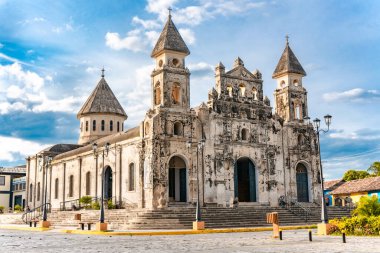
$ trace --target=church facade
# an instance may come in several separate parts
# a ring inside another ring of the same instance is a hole
[[[301,202],[320,202],[321,197],[319,156],[316,136],[311,125],[302,120],[308,115],[307,92],[303,85],[303,78],[307,75],[287,42],[285,48],[273,75],[278,87],[274,90],[275,108],[273,112],[269,98],[264,96],[262,74],[257,70],[250,72],[240,58],[236,58],[232,70],[227,70],[221,62],[215,67],[215,85],[208,94],[208,100],[195,108],[190,108],[190,73],[184,61],[190,52],[169,15],[168,19],[151,55],[156,64],[151,76],[151,107],[139,126],[125,131],[123,127],[127,115],[106,81],[103,73],[100,81],[78,114],[80,133],[78,144],[57,144],[27,158],[27,204],[30,208],[40,206],[45,199],[56,209],[64,207],[71,208],[70,204],[84,196],[100,197],[103,185],[104,197],[118,203],[127,203],[136,207],[149,209],[164,208],[173,203],[195,203],[199,192],[201,204],[232,207],[235,202],[277,206],[280,196],[290,196]]]

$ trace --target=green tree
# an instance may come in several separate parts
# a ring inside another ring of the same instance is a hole
[[[367,171],[353,170],[349,170],[344,173],[343,178],[344,181],[349,181],[359,179],[363,179],[371,176]]]
[[[361,216],[368,216],[366,217],[373,216],[379,216],[380,214],[380,203],[377,196],[375,195],[374,195],[370,197],[369,196],[361,197],[358,203],[356,208],[353,212],[354,215]]]
[[[366,170],[370,173],[375,176],[380,176],[380,162],[378,161],[375,162]]]

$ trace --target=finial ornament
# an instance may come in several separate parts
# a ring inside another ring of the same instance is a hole
[[[102,72],[101,77],[104,78],[104,71],[105,73],[104,65],[101,71]]]
[[[171,7],[168,8],[169,14],[169,19],[171,17],[171,13],[172,9]]]
[[[289,35],[287,33],[285,37],[286,39],[286,43],[288,46],[289,42]]]

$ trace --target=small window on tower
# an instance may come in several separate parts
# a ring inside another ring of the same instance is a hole
[[[154,97],[155,105],[159,105],[161,102],[161,93],[160,82],[157,82],[154,89]]]
[[[118,120],[117,125],[117,132],[121,131],[120,130],[120,122]]]
[[[281,81],[280,85],[281,87],[285,87],[286,85],[285,81],[283,81],[285,80]]]
[[[244,84],[240,84],[239,87],[239,96],[244,97],[245,97],[245,90],[246,88]]]
[[[232,91],[232,86],[228,85],[227,88],[227,93],[229,97],[232,97],[233,96]]]
[[[101,122],[101,131],[104,131],[105,129],[105,122],[103,119]]]
[[[177,121],[174,125],[174,129],[173,134],[176,136],[182,136],[183,134],[183,127],[182,123],[178,122]]]
[[[86,133],[88,130],[88,126],[89,124],[87,120],[85,123],[85,129]]]
[[[94,132],[95,130],[96,132],[96,120],[93,120],[93,128],[92,126]]]
[[[253,100],[258,100],[257,93],[258,93],[256,88],[254,88],[256,87],[252,88],[252,96]]]
[[[163,63],[162,59],[161,61],[160,59],[158,64],[160,68],[161,66],[162,68]]]
[[[245,128],[243,128],[241,132],[241,138],[243,141],[248,140],[248,130]]]
[[[295,104],[295,119],[299,120],[302,119],[301,112],[302,114],[301,110],[301,108],[300,104]]]
[[[172,89],[172,100],[173,104],[179,104],[180,102],[180,87],[179,83],[174,83]]]
[[[110,124],[110,130],[112,133],[113,129],[113,121],[111,119]]]
[[[299,86],[299,82],[296,78],[293,82],[294,86]]]

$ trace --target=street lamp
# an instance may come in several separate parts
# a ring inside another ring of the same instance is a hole
[[[205,144],[205,139],[202,139],[202,140],[198,142],[197,147],[196,160],[197,166],[197,172],[196,170],[197,176],[197,193],[196,212],[196,222],[198,223],[202,221],[201,217],[200,200],[200,196],[199,177],[199,151],[201,151],[203,155],[203,151]],[[192,143],[191,141],[187,141],[186,144],[187,149],[190,150]],[[204,228],[204,224],[202,228],[197,227],[197,229],[202,229]],[[203,166],[203,163],[202,164]],[[194,229],[194,226],[193,227]]]
[[[313,129],[315,132],[317,136],[318,148],[319,158],[320,172],[321,190],[322,194],[321,211],[321,218],[322,224],[327,224],[328,222],[328,217],[325,200],[324,191],[324,185],[323,172],[321,159],[320,142],[320,138],[319,136],[320,132],[327,133],[331,124],[332,116],[328,114],[324,116],[325,124],[327,125],[327,129],[326,130],[322,129],[320,129],[320,124],[321,120],[317,118],[316,117],[313,121]],[[306,122],[308,125],[310,122],[310,118],[308,117],[303,118]]]
[[[43,206],[43,220],[41,224],[41,226],[45,228],[49,228],[50,226],[50,222],[47,221],[47,211],[48,213],[47,206],[47,177],[48,169],[50,165],[52,158],[51,156],[45,156],[45,157],[41,155],[39,158],[40,164],[42,161],[42,168],[44,171],[44,179],[43,177],[44,183],[44,198],[42,206]]]
[[[100,224],[104,224],[104,157],[107,157],[109,152],[110,144],[107,142],[101,152],[102,152],[102,165],[101,184],[101,197],[100,216],[99,221],[100,225],[98,230],[107,230],[107,226],[106,225],[104,226]],[[99,154],[98,147],[97,143],[94,143],[92,147],[94,155],[97,158]]]

